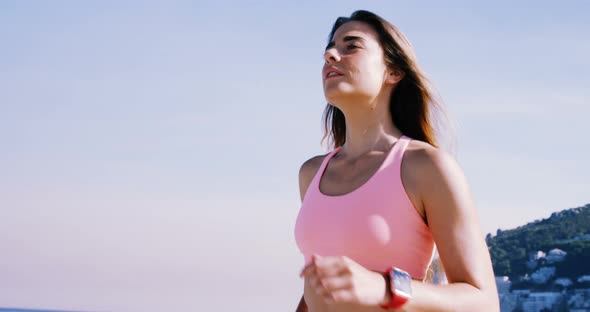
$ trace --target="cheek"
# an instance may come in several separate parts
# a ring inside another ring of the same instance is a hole
[[[360,69],[354,74],[354,78],[355,84],[358,88],[371,93],[377,92],[381,88],[382,84],[382,75],[373,67],[367,67]]]
[[[383,65],[376,60],[372,59],[364,59],[357,63],[352,69],[354,71],[352,74],[355,80],[359,86],[363,86],[367,88],[380,88],[383,81],[383,73],[382,69]]]
[[[366,95],[373,96],[380,92],[383,82],[383,72],[381,72],[382,66],[375,59],[359,58],[357,59],[352,59],[344,60],[344,65],[347,70],[348,78],[340,83],[330,83],[324,86],[325,95],[329,98],[336,95],[349,94]]]

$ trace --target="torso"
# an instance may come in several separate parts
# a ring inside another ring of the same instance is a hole
[[[323,194],[330,195],[340,195],[350,193],[368,181],[382,163],[387,153],[372,153],[358,160],[352,165],[337,157],[333,157],[328,164],[320,181],[320,189]],[[419,186],[419,182],[424,179],[418,170],[426,150],[436,148],[429,144],[418,140],[411,140],[403,156],[401,166],[401,180],[408,196],[417,212],[426,223],[425,209],[422,203]],[[310,288],[305,280],[304,297],[308,307],[314,307],[309,312],[355,312],[384,311],[378,307],[368,307],[348,305],[326,305]],[[327,154],[310,158],[302,167],[303,186],[301,185],[302,197]]]
[[[320,181],[320,188],[323,194],[330,195],[338,195],[350,193],[368,181],[383,161],[386,153],[379,155],[368,155],[365,159],[359,160],[353,165],[344,163],[342,159],[335,157],[331,159]],[[401,177],[403,185],[407,193],[415,208],[422,218],[426,220],[424,207],[421,198],[419,190],[419,183],[424,177],[416,174],[420,165],[420,161],[426,149],[432,149],[436,148],[427,143],[413,139],[409,144],[405,151],[401,165]],[[303,191],[305,192],[311,180],[318,170],[327,154],[314,157],[308,160],[304,166],[304,175],[308,177]]]

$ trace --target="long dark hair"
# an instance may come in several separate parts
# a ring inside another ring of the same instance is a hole
[[[432,109],[436,109],[448,117],[439,101],[435,97],[427,78],[418,67],[413,47],[407,38],[393,25],[379,16],[371,12],[363,10],[357,10],[349,17],[339,17],[334,24],[328,38],[328,42],[332,42],[334,34],[339,27],[350,21],[359,21],[368,24],[377,32],[379,40],[384,52],[384,61],[389,68],[399,70],[405,73],[403,79],[399,81],[390,98],[389,105],[393,124],[405,135],[417,140],[426,142],[438,148],[439,144],[433,125],[433,120],[430,115]],[[345,117],[342,111],[329,103],[325,107],[323,118],[324,134],[322,143],[329,135],[333,149],[345,143],[346,133]]]

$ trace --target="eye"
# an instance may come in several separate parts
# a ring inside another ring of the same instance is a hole
[[[350,50],[358,48],[360,48],[359,46],[354,44],[351,44],[346,47]]]

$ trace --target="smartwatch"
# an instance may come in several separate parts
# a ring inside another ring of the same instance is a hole
[[[391,296],[390,302],[380,305],[380,307],[386,310],[396,309],[400,309],[412,296],[411,282],[411,275],[407,272],[393,266],[387,270],[384,274],[387,283],[387,290]]]

